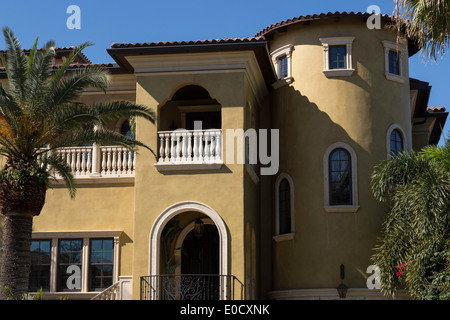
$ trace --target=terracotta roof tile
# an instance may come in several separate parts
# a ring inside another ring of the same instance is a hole
[[[437,106],[433,107],[427,107],[427,111],[432,112],[445,112],[446,110],[446,108],[442,106]]]
[[[183,41],[159,42],[130,43],[113,43],[110,48],[128,48],[149,47],[155,47],[172,46],[193,45],[216,44],[223,44],[221,43],[228,44],[233,43],[254,42],[265,41],[264,37],[250,37],[246,38],[235,38],[213,39],[205,40]]]
[[[330,18],[345,17],[352,17],[367,18],[372,15],[372,13],[362,12],[330,12],[326,13],[317,14],[309,15],[303,15],[282,21],[271,25],[262,30],[255,35],[255,37],[265,36],[279,28],[298,23],[317,20]],[[381,15],[382,20],[387,21],[393,21],[393,17],[388,15]]]

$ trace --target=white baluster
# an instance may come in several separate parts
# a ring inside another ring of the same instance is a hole
[[[107,155],[106,170],[108,174],[111,174],[111,149],[109,148],[107,148]]]
[[[176,162],[180,162],[181,160],[181,135],[182,134],[178,133],[176,135],[177,146],[176,144]]]
[[[116,174],[117,172],[116,168],[117,162],[117,150],[116,148],[112,148],[111,151],[111,158],[112,156],[111,163],[111,172],[112,174]]]
[[[136,166],[136,152],[133,151],[131,154],[133,155],[132,159],[133,157],[132,169],[132,173],[134,173]]]
[[[81,174],[84,175],[86,174],[86,148],[82,148],[84,149],[81,149]]]
[[[215,153],[214,155],[215,149],[215,136],[213,132],[209,132],[210,138],[211,136],[210,149],[210,159],[212,162],[215,158]]]
[[[210,159],[210,147],[208,143],[209,143],[209,132],[205,131],[204,133],[205,141],[205,156],[204,161],[209,161]]]
[[[194,139],[193,146],[193,160],[194,162],[198,161],[199,158],[198,153],[199,149],[198,138],[198,133],[194,131],[193,134],[193,141]]]
[[[165,140],[165,160],[167,163],[170,159],[170,147],[169,149],[170,141],[170,134],[166,133],[164,134]]]
[[[87,162],[86,167],[87,171],[86,174],[90,174],[91,172],[92,165],[91,164],[92,158],[91,156],[92,152],[92,148],[89,148],[87,152]]]
[[[106,149],[101,149],[102,160],[101,165],[101,173],[104,174],[106,173]]]
[[[160,155],[158,163],[159,162],[163,162],[164,156],[164,134],[161,133],[159,134],[160,138],[160,146],[159,153]]]
[[[182,162],[186,162],[187,160],[187,132],[183,132],[181,133],[180,134],[181,138],[181,142],[182,146],[181,145],[182,158]]]
[[[198,160],[202,163],[205,157],[204,147],[203,138],[203,133],[201,130],[199,133],[199,158]]]
[[[171,156],[170,158],[171,162],[175,162],[176,157],[175,140],[176,138],[175,133],[171,133],[170,136],[171,134]]]
[[[187,144],[187,161],[190,162],[192,161],[192,144],[191,140],[192,134],[191,132],[187,132],[186,134]]]
[[[132,162],[133,156],[132,158],[133,152],[131,151],[127,151],[127,153],[126,153],[128,158],[127,161],[127,173],[130,174],[131,174],[133,169],[132,166]]]
[[[221,131],[217,131],[216,134],[216,152],[215,150],[216,157],[216,161],[220,161],[221,159]]]

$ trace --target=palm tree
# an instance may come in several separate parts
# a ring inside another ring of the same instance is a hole
[[[427,146],[420,152],[403,152],[397,156],[393,155],[393,159],[382,161],[375,169],[372,176],[372,190],[375,197],[381,201],[391,200],[391,206],[385,217],[382,227],[382,233],[371,260],[381,269],[380,281],[382,292],[395,298],[396,290],[405,286],[412,298],[419,299],[450,299],[450,144],[447,140],[445,147]]]
[[[70,66],[83,49],[92,44],[87,42],[76,48],[59,68],[52,66],[55,50],[54,41],[48,41],[42,49],[37,48],[38,38],[27,55],[15,35],[9,28],[5,27],[3,31],[7,47],[6,56],[0,55],[8,77],[7,88],[0,84],[0,155],[4,158],[3,167],[0,171],[0,209],[4,217],[3,240],[3,258],[0,273],[0,286],[9,287],[15,296],[21,296],[28,291],[28,284],[30,269],[30,248],[33,217],[39,215],[44,204],[49,183],[56,172],[64,181],[73,199],[76,193],[74,179],[70,168],[55,150],[59,148],[97,143],[101,145],[117,145],[126,147],[131,150],[142,147],[152,150],[141,142],[107,129],[106,122],[124,117],[141,117],[154,123],[155,116],[153,111],[144,106],[125,101],[115,101],[88,105],[75,101],[87,88],[95,88],[106,92],[109,80],[109,72],[97,64],[75,69]],[[6,293],[0,292],[6,299]]]
[[[408,36],[415,39],[423,50],[424,55],[436,60],[439,55],[443,56],[445,52],[448,48],[450,43],[449,37],[450,33],[450,4],[448,0],[394,0],[396,9],[396,14],[398,18],[403,17],[396,22],[399,28],[401,23],[406,27],[405,29]]]

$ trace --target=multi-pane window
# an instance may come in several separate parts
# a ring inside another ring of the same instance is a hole
[[[113,239],[91,239],[90,244],[90,251],[89,274],[89,290],[93,291],[105,289],[113,284],[113,256],[114,246]]]
[[[291,232],[291,194],[290,185],[287,179],[285,177],[280,183],[278,192],[279,192],[278,196],[279,216],[279,234],[285,234]]]
[[[51,256],[51,240],[33,240],[31,244],[31,271],[29,279],[29,292],[35,292],[40,290],[45,291],[50,291],[50,278]]]
[[[329,68],[332,69],[345,69],[346,67],[346,56],[347,54],[346,49],[346,45],[334,45],[329,47],[330,52],[329,53]]]
[[[389,73],[393,74],[400,75],[399,60],[398,54],[396,51],[390,50],[388,55],[389,65]]]
[[[390,138],[390,152],[395,155],[398,155],[402,150],[403,152],[403,140],[402,135],[398,129],[394,129],[391,133]]]
[[[330,153],[329,160],[329,201],[330,205],[352,205],[352,195],[351,158],[350,153],[346,150],[342,148],[337,148]]]
[[[288,77],[288,59],[286,55],[279,57],[278,59],[279,71],[279,78],[282,79]]]
[[[58,280],[57,283],[58,291],[80,291],[81,288],[69,288],[68,283],[68,278],[74,274],[73,269],[74,268],[78,267],[81,275],[82,265],[82,259],[83,239],[60,239],[58,246],[58,272],[57,276]]]

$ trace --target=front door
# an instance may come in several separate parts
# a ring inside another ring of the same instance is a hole
[[[219,236],[218,231],[215,225],[204,224],[204,233],[202,237],[198,239],[195,235],[193,230],[189,232],[183,242],[182,247],[181,269],[182,283],[185,288],[196,292],[194,299],[206,300],[219,298]]]

